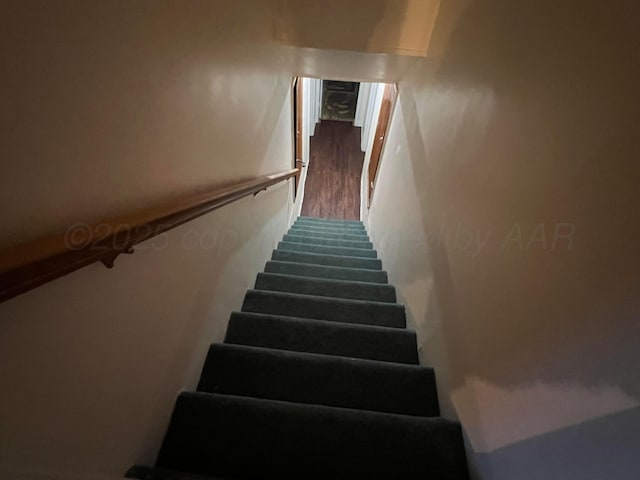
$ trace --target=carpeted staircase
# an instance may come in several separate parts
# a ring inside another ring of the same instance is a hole
[[[440,417],[433,369],[418,365],[415,332],[406,329],[404,307],[396,302],[395,288],[387,283],[387,276],[361,222],[300,217],[280,242],[264,272],[258,274],[255,287],[247,292],[241,311],[232,313],[224,343],[211,345],[196,392],[183,392],[178,398],[155,468],[133,467],[127,474],[131,478],[160,479],[222,478],[227,479],[402,479],[465,480],[468,476],[460,425]]]

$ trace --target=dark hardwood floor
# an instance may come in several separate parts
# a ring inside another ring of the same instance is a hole
[[[349,122],[323,120],[317,125],[315,134],[310,140],[310,148],[309,163],[302,208],[302,216],[355,220],[359,220],[360,210],[360,185],[364,154],[360,149],[360,128],[354,126]]]

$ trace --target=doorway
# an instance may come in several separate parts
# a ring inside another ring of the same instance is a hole
[[[353,122],[355,117],[359,87],[359,82],[334,81],[328,80],[322,81],[321,116],[321,120],[325,120],[349,122]]]
[[[299,77],[294,84],[295,114],[294,126],[296,135],[295,150],[296,165],[301,167],[300,183],[298,189],[296,215],[333,219],[360,220],[366,212],[372,198],[387,131],[395,98],[396,86],[389,84],[306,78]]]

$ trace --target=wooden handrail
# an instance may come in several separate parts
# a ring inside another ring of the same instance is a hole
[[[133,246],[168,231],[207,213],[293,177],[300,172],[298,168],[223,187],[166,204],[90,226],[81,222],[68,228],[65,234],[40,238],[32,242],[0,252],[0,302],[11,298],[98,261],[111,269],[115,260],[120,254],[133,252]]]

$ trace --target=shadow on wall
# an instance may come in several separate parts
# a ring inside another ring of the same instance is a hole
[[[496,450],[490,454],[480,454],[477,458],[476,470],[480,478],[505,478],[523,480],[541,480],[539,459],[544,457],[544,480],[564,480],[572,478],[583,480],[624,479],[638,478],[637,453],[640,449],[640,438],[637,434],[637,427],[640,423],[640,407],[627,411],[596,419],[510,445]],[[584,467],[588,461],[588,470]]]
[[[579,7],[549,0],[495,1],[471,3],[460,19],[438,68],[427,62],[402,87],[401,106],[432,271],[443,321],[442,337],[450,363],[451,398],[472,445],[478,478],[631,478],[631,467],[638,467],[638,460],[630,457],[640,435],[637,407],[640,403],[640,377],[635,367],[640,361],[639,286],[638,282],[640,226],[637,221],[637,183],[640,178],[638,125],[640,71],[636,2],[624,1],[614,7],[595,1],[580,2]],[[525,457],[529,470],[513,467]],[[556,448],[563,448],[563,459],[559,459]],[[627,426],[614,435],[617,424]],[[604,457],[593,459],[600,448]]]
[[[188,249],[196,250],[202,256],[197,260],[201,269],[199,283],[187,289],[192,295],[192,308],[179,337],[175,339],[179,346],[174,353],[162,378],[161,396],[155,401],[152,418],[158,420],[150,425],[142,443],[147,449],[137,453],[136,462],[142,464],[151,464],[155,459],[158,448],[162,441],[174,401],[170,394],[183,389],[194,389],[198,382],[210,343],[223,341],[230,313],[240,308],[239,298],[243,298],[245,289],[253,285],[255,273],[245,263],[250,260],[251,252],[261,252],[264,258],[268,258],[268,253],[274,246],[274,239],[281,230],[283,219],[282,203],[275,203],[288,195],[288,189],[281,186],[260,194],[260,198],[243,199],[240,203],[220,212],[214,228],[201,228],[212,220],[204,218],[194,226],[187,225],[182,237],[182,256],[194,255]],[[264,219],[277,219],[281,224],[267,223]],[[260,209],[248,207],[256,201],[260,202]]]
[[[291,196],[288,188],[277,187],[256,197],[243,199],[137,246],[135,255],[120,257],[113,271],[95,264],[1,304],[0,364],[3,368],[0,385],[5,393],[1,398],[0,467],[31,468],[64,474],[64,478],[93,474],[120,475],[134,463],[152,464],[162,440],[177,394],[182,390],[195,388],[210,343],[223,340],[230,312],[240,308],[244,294],[255,280],[255,272],[268,256],[286,224],[286,200]]]

